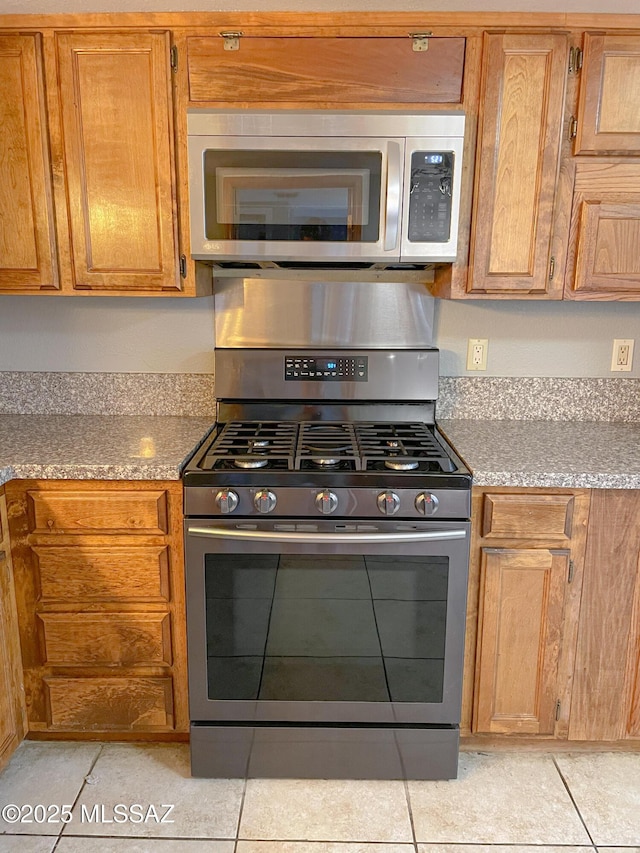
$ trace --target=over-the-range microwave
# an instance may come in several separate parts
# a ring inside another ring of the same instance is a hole
[[[205,110],[193,109],[188,114],[191,238],[191,255],[196,259],[217,262],[266,262],[334,264],[338,263],[419,264],[456,260],[465,118],[461,112],[396,113]]]

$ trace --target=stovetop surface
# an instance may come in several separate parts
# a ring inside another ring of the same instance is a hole
[[[416,476],[444,477],[471,474],[433,424],[415,422],[360,421],[356,422],[251,420],[234,420],[220,425],[187,465],[185,472],[185,483],[197,483],[219,474],[236,483],[253,480],[258,474],[263,481],[267,476],[284,485],[288,479],[312,478],[314,482],[322,482],[329,475],[352,486],[371,479],[371,475],[393,476],[395,482]]]

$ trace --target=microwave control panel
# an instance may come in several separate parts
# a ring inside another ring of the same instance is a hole
[[[344,356],[330,357],[324,356],[285,356],[285,381],[355,381],[366,382],[368,378],[368,356]]]
[[[410,242],[423,243],[433,242],[446,243],[450,235],[452,208],[452,189],[454,152],[414,151],[411,157],[411,166],[409,196],[408,238]]]

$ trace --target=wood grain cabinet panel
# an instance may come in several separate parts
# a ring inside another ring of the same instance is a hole
[[[528,549],[484,549],[482,557],[477,674],[476,705],[474,731],[501,733],[551,734],[554,730],[557,695],[557,674],[565,589],[568,575],[569,552]]]
[[[98,736],[108,739],[185,739],[189,727],[187,688],[182,522],[182,486],[181,482],[95,481],[14,481],[9,487],[10,529],[15,555],[16,592],[19,615],[29,732],[33,737]]]
[[[574,499],[572,495],[562,494],[496,494],[486,493],[484,497],[482,524],[482,537],[489,538],[531,539],[552,539],[567,542],[571,535]]]
[[[576,169],[574,200],[571,225],[572,239],[575,243],[575,262],[568,273],[564,296],[571,299],[612,300],[640,300],[640,163],[610,159],[578,163]]]
[[[158,665],[170,666],[172,662],[170,627],[170,618],[168,614],[162,613],[91,614],[87,613],[40,613],[39,617],[43,624],[45,654],[44,661],[47,665],[64,666],[149,666]]]
[[[180,292],[176,223],[176,183],[174,167],[169,35],[165,32],[110,33],[88,31],[57,33],[57,56],[69,208],[74,289]]]
[[[514,735],[567,738],[582,587],[582,574],[590,501],[589,490],[476,487],[472,491],[472,526],[461,731],[481,735]]]
[[[217,103],[235,106],[241,103],[297,103],[310,106],[382,104],[461,103],[465,48],[465,38],[429,38],[428,51],[414,52],[411,38],[289,37],[242,37],[238,51],[225,50],[224,40],[219,37],[192,36],[187,41],[188,59],[189,99],[192,104]]]
[[[4,495],[0,491],[0,771],[24,737],[26,722],[26,715],[22,674],[22,665],[18,629],[10,547]]]
[[[59,283],[53,229],[53,214],[50,161],[46,130],[47,126],[42,68],[42,48],[40,35],[35,34],[0,34],[0,291],[32,291],[46,288],[57,289]]]
[[[67,492],[41,490],[28,493],[33,518],[32,531],[36,534],[55,532],[85,534],[93,532],[121,532],[147,534],[163,534],[167,532],[166,492],[157,491],[126,490],[100,494],[87,491]]]
[[[160,544],[135,547],[119,537],[115,542],[103,541],[96,542],[93,536],[91,543],[83,543],[76,540],[63,545],[45,543],[32,545],[37,573],[37,593],[40,599],[49,603],[108,602],[133,602],[142,600],[152,602],[166,602],[170,598],[168,549],[166,545]]]
[[[640,606],[640,490],[594,490],[588,535],[569,736],[572,740],[619,740],[627,738],[640,738]]]
[[[640,154],[640,34],[600,33],[584,33],[584,56],[581,74],[577,132],[574,149],[575,154]]]
[[[550,282],[550,257],[553,232],[553,215],[560,158],[568,40],[566,35],[539,34],[490,34],[485,36],[481,100],[482,107],[477,155],[469,278],[467,289],[469,294],[557,295]]]
[[[167,731],[174,727],[173,715],[172,682],[170,678],[139,678],[131,677],[109,678],[78,678],[50,677],[45,679],[45,684],[49,708],[49,726],[51,730],[76,731]]]

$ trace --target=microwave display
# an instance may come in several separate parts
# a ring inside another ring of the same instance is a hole
[[[214,150],[204,152],[205,186],[205,233],[209,240],[366,242],[375,243],[379,237],[382,154],[378,151],[357,151]]]
[[[452,191],[454,156],[452,152],[436,152],[414,151],[411,157],[411,172],[410,177],[408,238],[410,242],[423,243],[434,242],[443,243],[449,240],[452,214]]]

